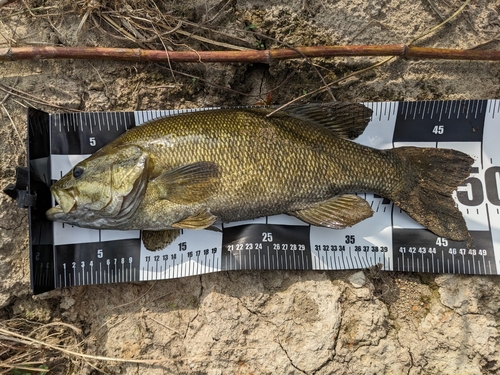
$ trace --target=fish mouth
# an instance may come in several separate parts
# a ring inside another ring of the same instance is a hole
[[[60,217],[64,216],[64,212],[63,211],[59,205],[53,207],[46,211],[46,218],[52,221],[57,221]]]
[[[59,217],[72,212],[77,209],[77,204],[75,197],[69,191],[61,190],[57,191],[51,188],[51,192],[56,202],[56,206],[48,210],[46,214],[47,218],[51,220],[55,220]]]

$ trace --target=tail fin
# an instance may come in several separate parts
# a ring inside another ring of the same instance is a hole
[[[420,148],[412,147],[402,147],[391,150],[405,161],[411,172],[416,178],[411,180],[418,181],[409,187],[397,197],[392,197],[393,202],[407,213],[416,221],[437,235],[451,240],[468,242],[468,246],[472,246],[472,239],[461,212],[457,208],[451,194],[469,175],[473,159],[469,156],[459,151],[448,149]]]

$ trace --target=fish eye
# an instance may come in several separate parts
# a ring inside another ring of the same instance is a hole
[[[78,178],[81,177],[84,172],[84,169],[80,166],[76,166],[73,170],[73,176],[74,178]]]

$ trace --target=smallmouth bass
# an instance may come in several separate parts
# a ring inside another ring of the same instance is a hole
[[[291,106],[269,117],[270,108],[221,109],[182,114],[155,120],[130,130],[78,164],[50,188],[58,205],[47,211],[47,219],[93,229],[143,230],[143,243],[148,250],[162,249],[176,238],[182,229],[210,229],[217,219],[226,222],[252,219],[263,216],[287,213],[313,225],[335,228],[347,228],[373,215],[373,211],[365,200],[351,193],[372,192],[391,200],[418,222],[439,236],[454,240],[472,242],[461,212],[456,208],[451,194],[468,176],[473,159],[457,150],[409,147],[380,150],[357,144],[351,141],[362,133],[369,122],[372,110],[360,104],[332,103]]]

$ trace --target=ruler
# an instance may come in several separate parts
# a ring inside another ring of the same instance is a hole
[[[452,241],[436,236],[412,220],[389,200],[372,194],[359,194],[369,202],[375,212],[373,216],[351,228],[336,230],[311,226],[291,216],[281,215],[234,223],[216,223],[222,232],[185,230],[171,245],[161,251],[151,252],[143,248],[140,231],[89,230],[45,220],[45,211],[54,204],[48,188],[76,164],[129,129],[159,117],[177,114],[182,111],[156,111],[50,114],[33,109],[28,110],[30,182],[30,193],[38,195],[37,206],[30,208],[31,285],[35,294],[56,288],[82,285],[166,279],[230,270],[332,270],[361,269],[376,266],[384,270],[395,271],[495,275],[500,273],[500,150],[497,139],[500,129],[500,100],[462,100],[457,101],[390,102],[364,103],[373,110],[372,120],[365,131],[355,142],[381,149],[410,145],[422,147],[453,148],[467,153],[475,159],[470,176],[457,190],[454,197],[474,238],[474,248],[467,249],[464,243]]]

